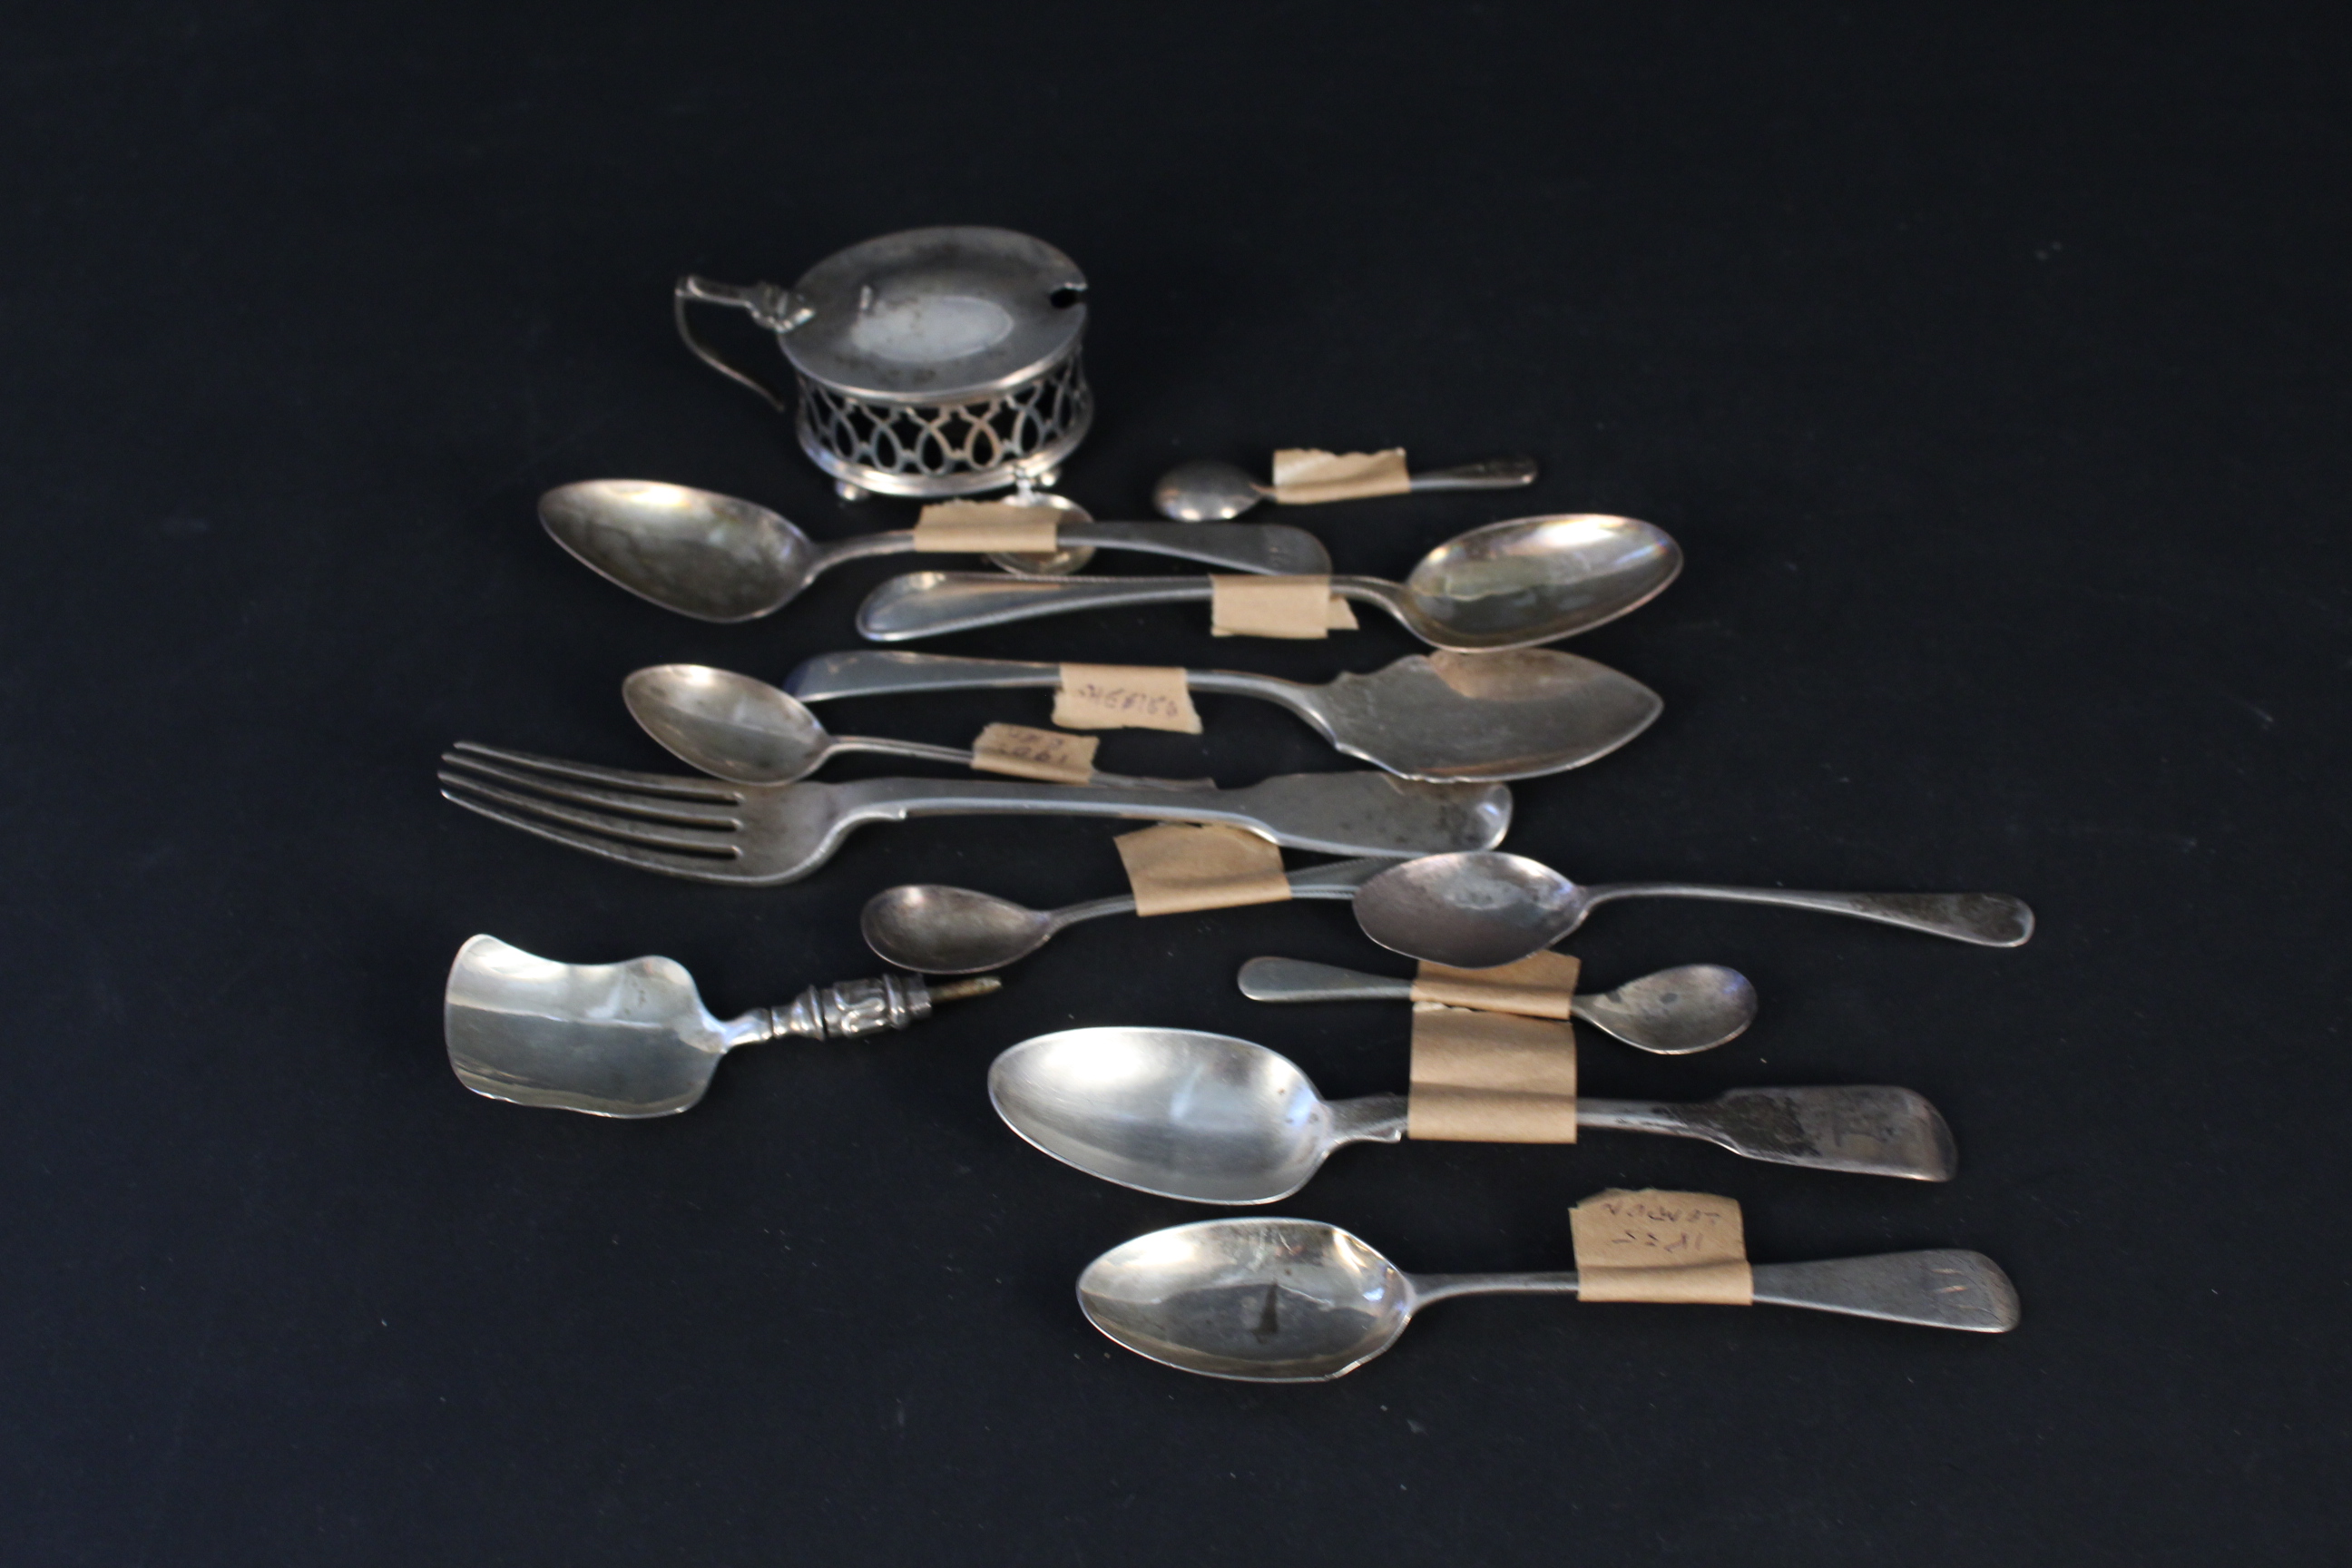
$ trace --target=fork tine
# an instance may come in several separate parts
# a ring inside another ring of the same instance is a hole
[[[688,826],[671,826],[635,818],[614,816],[560,805],[553,801],[503,789],[466,774],[444,772],[437,776],[446,784],[544,818],[631,843],[734,858],[741,854],[731,835]]]
[[[452,751],[471,757],[481,757],[585,783],[626,786],[688,798],[739,804],[744,797],[741,787],[716,780],[686,775],[664,774],[608,768],[459,741]],[[457,755],[445,753],[444,762],[464,761]]]
[[[593,856],[683,879],[711,882],[740,882],[747,879],[732,869],[732,862],[697,856],[678,855],[577,833],[507,811],[480,800],[445,788],[443,798],[492,821]]]
[[[726,807],[589,787],[553,777],[502,767],[469,755],[449,753],[443,759],[453,767],[463,769],[468,776],[478,774],[520,787],[552,799],[561,799],[684,825],[732,830],[740,826],[739,814]]]

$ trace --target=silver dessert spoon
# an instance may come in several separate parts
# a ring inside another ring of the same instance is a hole
[[[995,896],[951,886],[912,884],[887,888],[869,900],[861,913],[861,930],[870,949],[889,963],[929,974],[965,973],[998,968],[1035,952],[1063,929],[1086,921],[1134,911],[1137,903],[1131,894],[1097,899],[1050,910],[1037,910]],[[1398,862],[1386,858],[1360,858],[1300,868],[1286,875],[1293,900],[1349,899],[1364,881]]]
[[[890,531],[854,536],[820,545],[776,512],[749,501],[688,487],[627,479],[599,479],[562,486],[541,496],[538,511],[548,532],[571,553],[608,580],[664,607],[706,621],[736,622],[765,616],[796,597],[817,575],[846,561],[913,551],[913,531]],[[1080,519],[1061,523],[1059,544],[1124,549],[1204,563],[1233,573],[1314,574],[1328,571],[1328,555],[1312,533],[1288,526],[1236,524],[1205,539],[1200,527],[1162,522],[1092,523],[1071,503],[1040,493],[1016,504],[1051,505]],[[1072,552],[1070,571],[1086,559]]]
[[[1661,528],[1632,518],[1567,513],[1497,522],[1461,534],[1429,552],[1402,584],[1369,576],[1332,575],[1330,592],[1384,610],[1415,636],[1436,647],[1471,653],[1528,647],[1586,631],[1635,610],[1667,587],[1682,567],[1680,547]],[[877,586],[859,608],[856,627],[872,641],[894,642],[1081,610],[1210,600],[1211,579],[1192,576],[1034,578],[992,574],[924,572],[895,576]]]
[[[988,1079],[992,1101],[1011,1130],[1043,1152],[1096,1177],[1148,1193],[1208,1204],[1249,1205],[1278,1201],[1303,1187],[1334,1149],[1357,1142],[1397,1142],[1406,1135],[1408,1096],[1389,1093],[1327,1102],[1296,1064],[1265,1046],[1207,1032],[1135,1026],[1095,1026],[1055,1032],[1020,1042],[997,1057]],[[1641,1131],[1706,1141],[1748,1159],[1816,1169],[1941,1182],[1955,1174],[1958,1155],[1949,1130],[1934,1106],[1912,1090],[1879,1086],[1736,1089],[1697,1104],[1578,1099],[1577,1129]]]
[[[784,1037],[842,1038],[899,1028],[928,1017],[937,1003],[992,993],[1002,983],[989,975],[931,988],[918,975],[893,975],[810,988],[784,1006],[759,1008],[731,1020],[719,1021],[703,1005],[690,973],[670,958],[648,956],[614,964],[572,964],[546,960],[486,934],[470,938],[457,952],[445,991],[445,1037],[451,1067],[464,1086],[483,1096],[520,1104],[632,1119],[677,1114],[701,1100],[723,1055],[737,1047]]]
[[[1486,1293],[1578,1294],[1575,1271],[1407,1275],[1355,1236],[1332,1225],[1300,1219],[1251,1216],[1212,1219],[1155,1231],[1114,1247],[1087,1266],[1077,1282],[1078,1301],[1089,1322],[1116,1343],[1160,1364],[1209,1376],[1264,1383],[1320,1382],[1343,1375],[1389,1350],[1421,1307],[1447,1298]],[[2018,1293],[2001,1268],[1979,1253],[1956,1249],[1907,1252],[1803,1263],[1751,1265],[1754,1302],[1966,1331],[1998,1333],[2015,1329],[2021,1319]]]
[[[1265,501],[1278,499],[1274,486],[1261,483],[1238,466],[1218,459],[1192,459],[1164,473],[1153,489],[1154,509],[1166,518],[1191,522],[1221,521],[1235,518]],[[1487,490],[1517,488],[1532,483],[1538,472],[1534,459],[1520,458],[1496,459],[1409,475],[1412,492]]]
[[[2014,948],[2029,940],[2033,929],[2033,912],[2021,900],[2000,893],[1835,893],[1661,882],[1580,886],[1538,861],[1498,851],[1435,854],[1400,863],[1366,883],[1353,898],[1359,925],[1376,943],[1412,958],[1457,967],[1484,968],[1512,963],[1549,947],[1578,929],[1593,907],[1614,900],[1645,897],[1696,899],[1792,908],[1843,915],[1980,945]]]
[[[1319,731],[1336,749],[1400,776],[1433,782],[1511,781],[1562,773],[1609,754],[1645,731],[1663,710],[1659,694],[1613,668],[1564,651],[1534,648],[1474,655],[1443,651],[1407,656],[1369,674],[1344,673],[1319,686],[1238,671],[1186,670],[1191,691],[1254,698],[1281,705]],[[935,690],[1050,689],[1059,684],[1060,666],[1051,663],[964,658],[894,650],[853,650],[815,656],[793,670],[784,687],[802,702]]]
[[[680,760],[719,778],[747,784],[788,784],[810,775],[835,754],[865,752],[972,766],[972,750],[889,739],[832,736],[800,700],[754,678],[700,665],[671,664],[638,669],[624,680],[624,703],[650,737]],[[1089,782],[1113,787],[1210,788],[1213,780],[1168,780],[1097,772]]]
[[[1637,1049],[1661,1055],[1694,1054],[1717,1047],[1741,1035],[1757,1016],[1758,1002],[1752,983],[1737,971],[1710,963],[1660,970],[1601,994],[1575,994],[1570,1015]],[[1301,1003],[1363,1000],[1410,1000],[1413,982],[1289,958],[1260,957],[1246,961],[1238,974],[1239,990],[1251,999],[1269,1003]]]

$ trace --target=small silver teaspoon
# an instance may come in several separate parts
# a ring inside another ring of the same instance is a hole
[[[1398,864],[1365,883],[1353,898],[1359,925],[1376,943],[1412,958],[1461,968],[1486,968],[1513,963],[1549,947],[1577,930],[1592,908],[1612,900],[1641,897],[1697,899],[1801,909],[1853,917],[1979,945],[2015,948],[2033,933],[2033,913],[2022,900],[2005,894],[1832,893],[1661,882],[1584,886],[1532,859],[1499,851],[1430,855]]]
[[[1202,1375],[1270,1384],[1322,1381],[1343,1375],[1389,1350],[1421,1306],[1453,1297],[1488,1293],[1578,1294],[1575,1271],[1407,1275],[1351,1233],[1318,1221],[1252,1216],[1207,1220],[1156,1231],[1111,1248],[1085,1268],[1076,1285],[1079,1303],[1089,1322],[1115,1342],[1156,1363]],[[2020,1323],[2020,1300],[2009,1278],[1991,1259],[1973,1251],[1931,1250],[1791,1264],[1752,1265],[1754,1302],[1967,1331],[2006,1332]]]
[[[807,777],[836,753],[865,752],[971,766],[972,750],[889,739],[831,736],[803,703],[780,689],[750,677],[701,665],[675,664],[645,668],[625,678],[623,689],[624,703],[648,735],[678,759],[716,777],[745,784],[786,784]],[[1096,773],[1092,781],[1109,787],[1213,788],[1213,780],[1177,781]]]
[[[1659,1055],[1696,1054],[1719,1047],[1742,1034],[1755,1019],[1759,1005],[1753,984],[1737,971],[1708,963],[1664,969],[1626,983],[1607,993],[1574,994],[1571,1016],[1636,1048]],[[1244,963],[1237,976],[1240,991],[1254,1001],[1281,1003],[1410,999],[1413,982],[1289,958],[1258,957]]]
[[[1193,459],[1167,471],[1156,484],[1153,494],[1155,510],[1167,518],[1190,522],[1229,521],[1277,496],[1274,486],[1261,483],[1238,466],[1217,459]],[[1538,478],[1538,464],[1529,458],[1496,459],[1410,475],[1412,492],[1487,490],[1524,487]]]

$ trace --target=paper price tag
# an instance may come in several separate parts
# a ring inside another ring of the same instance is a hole
[[[1417,1003],[1414,1008],[1407,1136],[1418,1140],[1530,1142],[1576,1142],[1577,1061],[1571,1023]]]
[[[1142,728],[1198,734],[1202,725],[1190,698],[1184,669],[1174,668],[1063,664],[1055,697],[1053,723],[1073,729]]]
[[[1604,1191],[1574,1206],[1570,1218],[1581,1300],[1701,1302],[1744,1305],[1752,1304],[1752,1271],[1745,1255],[1743,1217],[1738,1201],[1714,1194],[1651,1189]]]
[[[1120,836],[1113,839],[1128,874],[1139,917],[1286,900],[1292,896],[1276,845],[1250,832],[1220,825],[1196,826],[1170,824]]]
[[[1568,1019],[1580,964],[1574,957],[1547,951],[1510,964],[1486,969],[1461,969],[1422,962],[1410,993],[1412,1001],[1552,1019]]]
[[[1094,757],[1100,743],[1099,737],[1072,735],[1052,731],[1000,723],[988,724],[972,743],[974,770],[1052,782],[1085,784],[1092,779]]]
[[[1250,636],[1290,639],[1323,639],[1333,629],[1356,629],[1357,622],[1346,601],[1330,593],[1328,575],[1213,575],[1213,636]]]
[[[1411,486],[1403,448],[1393,448],[1370,453],[1336,453],[1317,449],[1282,449],[1275,454],[1272,472],[1274,499],[1280,504],[1308,504],[1409,492]]]
[[[913,533],[915,550],[919,552],[987,553],[999,552],[1049,552],[1056,550],[1057,524],[1054,510],[1001,502],[954,501],[927,505],[922,509]]]

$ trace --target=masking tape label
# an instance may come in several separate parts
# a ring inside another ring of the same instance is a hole
[[[1003,723],[987,724],[972,744],[974,770],[1053,782],[1086,784],[1092,778],[1094,758],[1101,739]]]
[[[1052,722],[1071,729],[1143,728],[1199,734],[1202,725],[1191,700],[1183,668],[1062,664]]]
[[[1056,550],[1057,516],[1052,509],[1000,502],[951,501],[924,506],[913,533],[915,550],[919,552],[985,553],[997,552],[1049,552]]]
[[[1280,504],[1307,504],[1409,492],[1412,487],[1402,447],[1367,453],[1336,453],[1317,449],[1282,449],[1275,454],[1272,472],[1274,499]]]
[[[1576,1142],[1577,1067],[1573,1026],[1570,1022],[1423,1004],[1414,1006],[1407,1136],[1418,1140],[1527,1142]]]
[[[1738,1201],[1714,1194],[1649,1189],[1604,1191],[1576,1205],[1570,1215],[1580,1298],[1587,1301],[1705,1302],[1742,1305],[1752,1304],[1752,1271],[1745,1255],[1742,1215]]]
[[[1218,637],[1248,636],[1289,639],[1323,639],[1333,629],[1356,629],[1357,622],[1346,601],[1330,593],[1328,574],[1286,575],[1213,574],[1212,630]]]
[[[1461,969],[1423,962],[1409,994],[1413,1001],[1552,1019],[1568,1019],[1580,964],[1574,957],[1547,951],[1510,964],[1486,969]]]
[[[1278,847],[1254,833],[1221,825],[1200,826],[1168,824],[1120,836],[1113,839],[1126,869],[1140,917],[1286,900],[1292,896]]]

